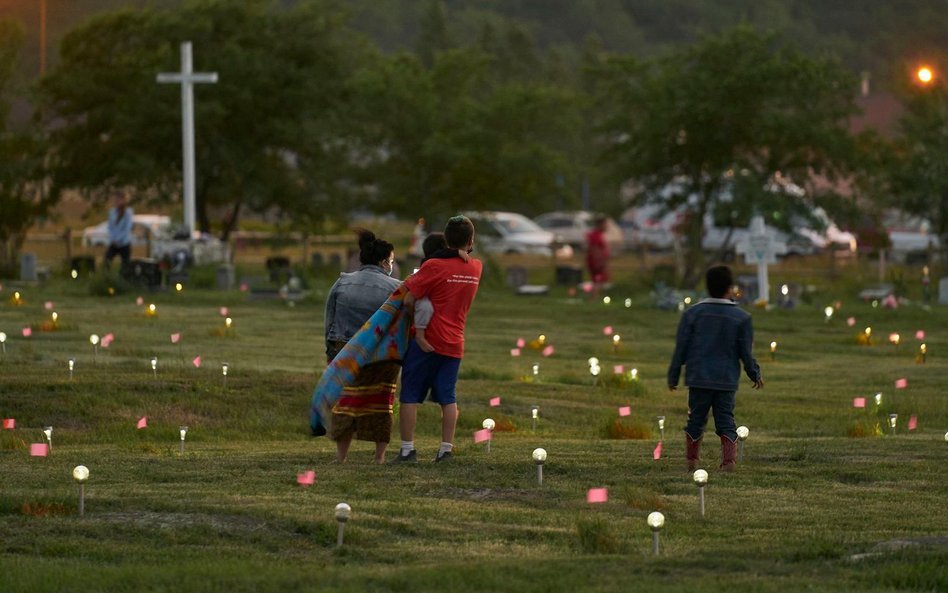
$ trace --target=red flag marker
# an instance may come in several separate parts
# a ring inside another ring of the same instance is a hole
[[[15,419],[11,418],[5,418],[2,422],[2,428],[6,430],[10,430],[15,429]]]
[[[619,407],[618,412],[620,417],[628,416],[631,415],[631,407],[629,406],[622,406],[624,407]]]
[[[525,342],[524,338],[520,337],[517,340],[516,344],[518,348],[522,348],[525,347]]]
[[[593,488],[588,490],[587,495],[587,503],[604,503],[608,501],[608,492],[607,488]]]
[[[614,374],[623,374],[624,372],[624,365],[614,365]]]
[[[143,429],[147,427],[147,417],[143,416],[138,421],[136,427],[138,429]]]
[[[30,455],[33,456],[45,457],[48,456],[48,444],[44,443],[32,443],[30,449]]]
[[[114,341],[114,335],[111,333],[107,333],[101,340],[101,346],[104,348],[108,348],[110,344]]]
[[[611,325],[609,326],[605,326],[603,329],[603,334],[607,336],[611,336],[613,334],[614,330],[612,326]]]
[[[228,313],[228,308],[226,307],[220,307],[219,312],[222,317],[227,317]]]
[[[925,338],[925,331],[923,330],[917,330],[916,334],[915,335],[916,339],[920,340],[924,340]]]
[[[550,345],[548,345],[542,350],[542,354],[544,357],[548,357],[552,355],[554,352],[554,346]]]
[[[176,344],[180,341],[181,337],[181,334],[179,333],[174,333],[170,335],[171,343]]]
[[[488,429],[482,429],[474,432],[474,442],[478,443],[492,440],[492,431]]]
[[[492,407],[497,407],[501,405],[501,398],[499,397],[494,397],[489,400],[489,406]]]
[[[138,296],[136,300],[136,305],[141,306],[144,304],[144,300],[142,296]]]
[[[310,486],[314,484],[315,480],[315,471],[311,470],[305,472],[297,474],[297,481],[299,485],[304,486]]]
[[[661,458],[663,445],[661,441],[659,441],[653,452],[653,458],[654,460],[658,460]]]
[[[847,325],[851,327],[855,325],[856,321],[857,320],[853,317],[849,317],[847,320]]]
[[[51,301],[46,301],[44,305],[45,309],[48,310],[52,310],[54,306],[53,302]]]
[[[23,337],[30,337],[32,334],[32,329],[29,327],[25,327],[22,329],[22,333]]]
[[[196,368],[200,368],[201,364],[201,356],[199,355],[193,359],[192,363]]]
[[[910,418],[908,424],[908,430],[911,431],[915,430],[917,427],[917,416],[913,414]]]
[[[510,350],[510,355],[513,357],[518,357],[522,354],[520,348],[515,348]]]
[[[856,408],[865,408],[866,406],[866,398],[862,397],[858,397],[860,398],[854,398],[853,401],[853,407]]]
[[[907,386],[907,379],[905,378],[900,378],[895,381],[895,388],[898,389],[905,389]]]

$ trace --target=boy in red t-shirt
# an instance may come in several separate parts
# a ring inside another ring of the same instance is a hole
[[[442,442],[435,460],[439,462],[451,459],[458,414],[455,391],[464,345],[464,332],[466,317],[477,291],[482,270],[482,263],[474,258],[467,262],[457,257],[430,259],[414,274],[404,282],[410,293],[405,298],[405,306],[412,307],[416,299],[429,298],[435,310],[426,330],[426,338],[434,350],[430,352],[423,351],[415,341],[411,341],[403,361],[400,411],[401,451],[394,463],[417,462],[413,441],[418,407],[428,396],[442,407]],[[448,221],[444,233],[448,248],[470,252],[473,248],[475,230],[472,222],[465,216],[455,216]]]

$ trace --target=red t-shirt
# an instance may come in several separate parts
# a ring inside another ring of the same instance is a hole
[[[425,262],[418,272],[409,277],[405,283],[412,295],[417,299],[428,297],[432,304],[434,311],[432,318],[427,327],[425,335],[437,354],[462,359],[464,346],[464,332],[466,317],[477,291],[482,271],[482,263],[475,259],[465,262],[459,258],[431,259]]]

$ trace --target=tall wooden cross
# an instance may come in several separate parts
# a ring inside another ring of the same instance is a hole
[[[195,180],[194,102],[193,91],[193,85],[197,83],[205,83],[212,84],[217,82],[218,76],[217,72],[202,73],[193,71],[192,58],[192,46],[191,41],[181,43],[181,72],[161,73],[157,75],[157,83],[181,84],[183,155],[183,194],[185,225],[190,236],[196,228]]]
[[[744,255],[746,263],[751,264],[756,263],[759,293],[758,302],[769,303],[769,288],[768,265],[777,262],[776,256],[787,252],[787,248],[785,243],[776,239],[766,228],[763,217],[756,215],[751,220],[748,235],[736,245],[736,251]]]

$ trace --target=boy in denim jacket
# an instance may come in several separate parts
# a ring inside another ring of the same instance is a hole
[[[753,332],[750,314],[737,307],[735,302],[729,298],[733,284],[732,271],[726,266],[714,266],[706,272],[706,285],[710,298],[704,299],[684,313],[678,326],[675,349],[667,375],[669,390],[677,390],[682,365],[686,366],[685,383],[688,388],[689,413],[686,428],[686,456],[689,473],[698,469],[701,443],[709,411],[713,413],[716,432],[721,439],[722,460],[720,468],[724,471],[732,471],[736,465],[736,427],[734,412],[741,363],[754,388],[759,390],[764,384],[759,366],[752,354]]]

